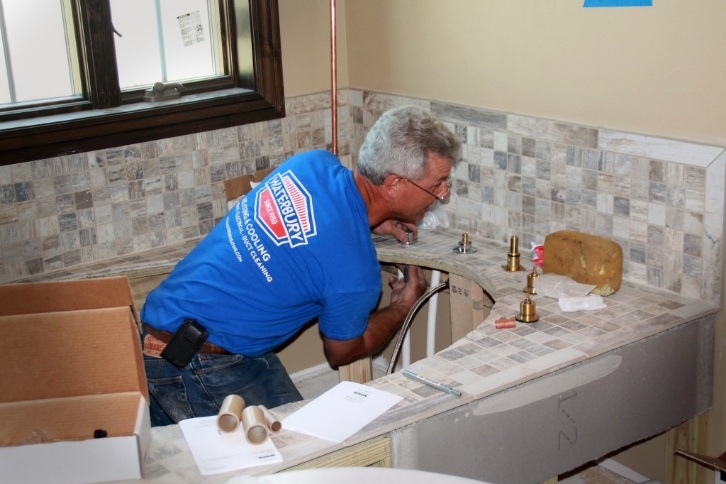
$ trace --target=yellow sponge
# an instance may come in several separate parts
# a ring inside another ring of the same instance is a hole
[[[544,255],[543,272],[560,274],[569,277],[577,282],[597,286],[591,293],[603,296],[608,296],[618,291],[622,283],[623,260],[622,248],[619,244],[606,238],[575,231],[563,230],[546,235],[544,246]]]

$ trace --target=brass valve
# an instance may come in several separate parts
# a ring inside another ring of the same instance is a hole
[[[520,263],[520,256],[518,248],[518,237],[514,235],[510,237],[510,243],[507,261],[507,263],[504,269],[509,272],[515,272],[521,270]]]
[[[473,247],[468,237],[468,233],[463,233],[460,241],[457,246],[453,250],[457,253],[472,253],[478,250],[474,247]]]
[[[537,294],[535,286],[535,280],[539,275],[537,271],[536,266],[533,265],[532,272],[527,275],[527,284],[523,291],[529,294],[533,295]]]
[[[534,323],[539,319],[536,313],[536,303],[527,295],[524,300],[520,304],[520,313],[515,316],[515,319],[520,322],[529,323]]]

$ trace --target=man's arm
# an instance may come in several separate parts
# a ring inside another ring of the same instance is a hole
[[[391,301],[390,305],[371,313],[366,330],[360,337],[348,340],[334,340],[323,336],[325,355],[332,367],[336,368],[377,352],[385,346],[400,328],[409,312],[418,299],[424,294],[428,286],[422,268],[415,266],[409,266],[409,277],[407,282],[394,276],[389,279],[389,284],[392,288]]]

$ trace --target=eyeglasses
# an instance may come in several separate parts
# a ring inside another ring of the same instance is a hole
[[[437,195],[436,192],[427,189],[416,183],[410,179],[405,177],[400,178],[410,183],[422,191],[430,195],[440,201],[444,201],[446,196],[450,191],[452,179],[453,178],[449,177],[444,180],[442,180],[433,187],[434,190],[438,191],[441,186],[446,185],[440,195]]]

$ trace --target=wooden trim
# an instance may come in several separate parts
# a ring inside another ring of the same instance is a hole
[[[373,439],[356,444],[287,469],[285,471],[318,468],[343,467],[361,467],[365,466],[386,467],[392,467],[391,448],[390,438],[387,436],[380,436]]]
[[[449,273],[449,282],[451,322],[452,341],[456,341],[464,337],[483,321],[486,315],[484,301],[485,297],[483,289],[476,283],[465,277],[453,273]]]
[[[82,50],[94,54],[89,56],[83,56],[87,61],[83,63],[86,84],[84,88],[85,93],[89,100],[93,103],[94,109],[105,109],[120,105],[121,97],[120,89],[118,85],[118,70],[116,62],[110,1],[106,0],[83,0],[77,2],[79,10],[83,14],[78,16],[78,26],[82,40]]]
[[[678,455],[674,455],[675,450],[681,450],[706,455],[708,422],[708,412],[705,412],[667,431],[666,436],[666,480],[664,484],[713,482],[713,476],[711,471],[702,465]]]
[[[350,365],[339,366],[339,381],[350,381],[360,383],[365,383],[370,381],[373,379],[372,370],[372,361],[370,357],[366,357],[349,364]]]

